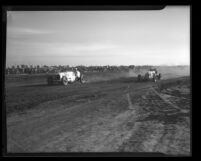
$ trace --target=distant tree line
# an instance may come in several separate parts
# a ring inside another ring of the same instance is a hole
[[[71,67],[68,65],[49,66],[45,65],[41,66],[37,65],[38,66],[29,65],[31,66],[25,65],[16,65],[18,66],[7,67],[6,69],[6,73],[7,75],[12,74],[36,74],[49,73],[64,72],[62,71],[72,70],[76,68],[83,72],[108,72],[106,71],[115,72],[128,71],[132,69],[133,70],[137,71],[143,68],[149,68],[152,67],[148,65],[142,66],[136,66],[132,65],[126,66],[123,65],[119,66],[108,66],[110,65],[104,66],[83,66],[83,65]]]

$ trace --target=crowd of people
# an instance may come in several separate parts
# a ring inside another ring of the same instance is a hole
[[[108,66],[110,65],[104,66],[79,66],[71,67],[67,65],[66,66],[62,65],[54,66],[46,66],[48,65],[38,66],[40,65],[35,66],[29,65],[31,66],[25,65],[16,65],[18,66],[7,67],[6,70],[6,74],[33,74],[50,73],[63,72],[68,70],[72,70],[75,68],[83,72],[104,72],[109,71],[114,72],[129,71],[130,69],[137,70],[138,70],[139,66],[130,65],[128,66]],[[144,67],[149,67],[147,66],[146,66]]]

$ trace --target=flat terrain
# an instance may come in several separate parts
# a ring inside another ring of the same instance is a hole
[[[15,82],[7,81],[6,86],[7,129],[7,146],[8,152],[159,152],[172,155],[190,155],[190,106],[191,102],[190,91],[190,82],[189,77],[185,77],[177,76],[177,78],[170,77],[171,79],[167,78],[156,83],[150,82],[136,82],[136,77],[126,77],[97,81],[92,81],[85,84],[74,83],[67,86],[56,85],[52,86],[46,85],[44,80],[36,79],[31,81],[23,79]]]

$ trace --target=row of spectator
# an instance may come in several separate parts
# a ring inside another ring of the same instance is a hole
[[[108,66],[110,65],[104,66],[82,66],[84,65],[79,66],[71,67],[67,65],[65,66],[60,65],[58,66],[46,66],[48,65],[41,66],[37,65],[37,66],[19,65],[15,66],[9,67],[6,68],[6,74],[32,74],[49,73],[53,73],[65,71],[74,69],[75,67],[79,70],[83,72],[102,72],[111,71],[116,72],[125,71],[129,71],[130,69],[135,70],[137,70],[142,67],[138,66],[131,65],[127,66]],[[150,66],[142,66],[146,68],[152,67]]]

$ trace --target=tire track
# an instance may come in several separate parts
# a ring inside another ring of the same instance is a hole
[[[128,102],[128,107],[130,110],[134,110],[134,106],[133,105],[130,97],[129,90],[130,86],[128,84],[128,93],[126,95]]]
[[[152,91],[166,103],[170,105],[172,107],[179,110],[181,113],[188,113],[188,111],[184,110],[183,110],[179,107],[176,105],[172,103],[167,99],[160,94],[153,88],[152,87]]]
[[[106,90],[109,94],[106,100],[113,103],[108,104],[115,107],[109,111],[104,109],[108,109],[103,102],[103,98],[80,104],[74,105],[67,109],[63,105],[56,102],[53,107],[58,106],[63,106],[52,112],[48,111],[47,113],[41,114],[37,117],[32,115],[21,120],[17,123],[11,119],[8,119],[8,128],[11,129],[7,132],[14,138],[9,138],[10,146],[9,145],[10,150],[25,151],[38,151],[42,152],[47,151],[63,151],[74,152],[95,151],[99,152],[114,151],[119,151],[118,149],[123,143],[127,144],[132,138],[135,142],[130,145],[135,147],[131,149],[138,150],[142,144],[142,150],[149,150],[150,146],[152,151],[155,151],[158,144],[164,140],[162,136],[165,136],[163,124],[158,125],[158,122],[154,122],[157,119],[154,115],[151,123],[149,118],[143,122],[139,121],[146,119],[147,116],[154,114],[157,112],[166,113],[166,110],[172,110],[181,109],[168,100],[155,90],[153,84],[143,84],[135,86],[133,84],[127,85],[124,84],[120,89],[118,85],[117,92],[113,89],[109,90],[105,87],[101,87],[101,91]],[[126,107],[120,112],[115,113],[116,107],[121,107]],[[87,110],[90,112],[86,115],[81,115]],[[103,105],[104,114],[102,114],[100,110]],[[123,105],[118,102],[121,98],[123,101]],[[86,117],[89,113],[90,118]],[[16,145],[18,141],[20,145]],[[90,119],[94,117],[95,115],[95,119]],[[166,108],[167,106],[171,108]]]

